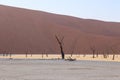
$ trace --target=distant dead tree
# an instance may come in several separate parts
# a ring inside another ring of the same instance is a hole
[[[116,53],[114,49],[112,47],[111,49],[113,53],[112,61],[113,60],[115,60],[115,55]]]
[[[32,50],[28,51],[30,52],[32,58],[33,54],[31,51]]]
[[[73,47],[71,51],[71,58],[73,55],[75,47]]]
[[[46,57],[48,57],[48,53],[46,53]]]
[[[118,55],[120,55],[120,50],[118,48]]]
[[[42,60],[44,56],[44,53],[42,53]]]
[[[117,55],[119,53],[119,49],[118,45],[119,45],[117,42],[115,45],[114,43],[111,47],[111,50],[113,54],[112,60],[115,60],[116,53]]]
[[[47,58],[48,56],[48,54],[46,50],[44,50],[42,54],[42,59],[44,56],[45,54]]]
[[[109,56],[110,51],[111,50],[108,49],[104,50],[103,55],[104,58],[108,58]]]
[[[86,57],[86,53],[83,53],[83,57]],[[85,48],[84,47],[84,49],[85,49]]]
[[[81,49],[81,51],[83,55],[83,57],[86,57],[87,53],[87,47],[86,49],[85,47]]]
[[[8,54],[7,50],[4,50],[3,52],[3,56],[6,56],[7,58]]]
[[[29,54],[32,58],[33,54],[31,50],[31,48],[28,48],[27,50],[27,54]]]
[[[10,55],[9,54],[7,50],[5,51],[6,57]]]
[[[78,39],[78,36],[73,42],[71,46],[71,51],[70,49],[71,53],[71,58],[73,55],[73,54],[75,51]]]
[[[33,54],[30,49],[27,49],[25,53],[26,59],[30,53],[31,58],[33,55]]]
[[[63,49],[63,42],[64,36],[61,37],[61,38],[56,35],[55,36],[55,37],[59,45],[61,53],[62,59],[65,59],[65,55]]]
[[[47,58],[48,56],[48,54],[46,50],[44,50],[44,52],[46,55]]]
[[[104,49],[103,53],[103,57],[106,58],[108,58],[111,50],[110,48],[106,46]]]
[[[10,59],[12,57],[12,53],[10,51],[9,53]]]
[[[0,50],[0,54],[4,55],[2,56],[4,57],[5,56],[5,52],[1,49]]]
[[[113,47],[111,48],[113,55],[112,60],[115,60],[116,53],[117,55],[119,52],[119,50],[118,49],[114,47],[113,49]]]
[[[103,52],[103,57],[106,58],[107,58],[107,53],[105,49]]]
[[[95,46],[90,46],[90,50],[92,51],[93,57],[94,58],[95,58],[95,54],[96,50]]]
[[[31,54],[31,58],[33,56],[32,52]]]
[[[27,59],[28,56],[28,51],[27,49],[25,55]]]
[[[96,52],[96,57],[98,58],[100,53],[98,49]]]
[[[26,59],[28,55],[28,52],[26,52]]]

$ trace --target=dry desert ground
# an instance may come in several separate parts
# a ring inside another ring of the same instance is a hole
[[[29,59],[24,58],[20,59],[20,58],[13,59],[5,58],[1,58],[0,61],[0,80],[120,80],[120,64],[119,62],[107,61],[101,61],[93,60],[95,61],[85,60],[69,61],[61,60],[57,60],[43,59],[45,60],[39,59],[33,59],[27,58]]]

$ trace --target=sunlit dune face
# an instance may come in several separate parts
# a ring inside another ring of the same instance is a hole
[[[94,20],[89,20],[78,18],[67,16],[52,14],[44,12],[38,11],[29,10],[25,9],[14,8],[12,7],[0,6],[0,53],[4,52],[4,51],[9,53],[9,52],[13,53],[12,52],[16,54],[15,52],[24,52],[24,53],[28,51],[28,52],[53,53],[55,54],[60,53],[60,49],[58,44],[55,38],[55,35],[64,36],[64,40],[63,41],[64,45],[64,49],[65,53],[69,53],[73,52],[78,54],[83,53],[92,54],[91,49],[90,51],[91,45],[94,46],[95,46],[96,50],[102,51],[111,47],[115,47],[111,45],[113,45],[117,44],[118,48],[120,48],[119,43],[120,39],[119,34],[120,36],[120,23],[106,22]]]

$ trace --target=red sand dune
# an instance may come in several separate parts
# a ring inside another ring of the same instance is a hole
[[[119,44],[120,38],[120,23],[114,22],[107,22],[95,20],[85,19],[78,18],[69,16],[53,14],[45,12],[39,11],[30,10],[12,7],[0,5],[0,51],[14,52],[18,53],[19,51],[20,53],[28,51],[35,53],[41,53],[45,52],[50,53],[59,53],[59,46],[55,38],[55,35],[64,36],[64,49],[65,53],[70,53],[74,48],[74,53],[90,53],[92,52],[88,52],[90,48],[90,46],[95,46],[96,49],[100,50],[107,49],[107,46],[110,46],[115,44]]]

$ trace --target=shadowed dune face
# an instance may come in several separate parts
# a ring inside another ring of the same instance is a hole
[[[94,20],[90,20],[77,18],[69,16],[60,15],[54,14],[38,11],[23,9],[5,6],[0,6],[0,47],[1,51],[19,52],[23,53],[22,52],[30,51],[34,53],[40,52],[43,53],[43,52],[50,53],[59,53],[59,46],[55,38],[55,35],[64,36],[64,50],[66,53],[70,53],[73,49],[74,48],[75,53],[85,53],[87,50],[90,53],[89,49],[91,44],[92,45],[94,46],[98,49],[102,49],[109,45],[118,44],[120,39],[120,23],[110,22],[106,22]]]

